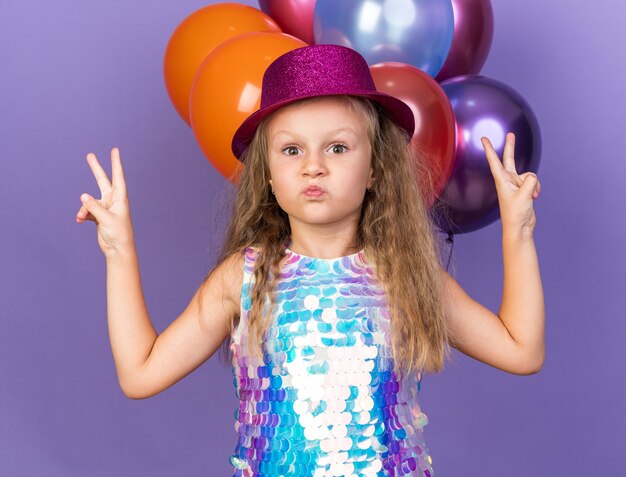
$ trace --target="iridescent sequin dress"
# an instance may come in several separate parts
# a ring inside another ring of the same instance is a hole
[[[288,249],[276,291],[277,301],[272,325],[264,334],[263,359],[251,357],[247,345],[247,319],[251,304],[252,274],[258,251],[250,247],[245,250],[244,280],[241,291],[241,318],[232,338],[234,384],[239,403],[235,415],[238,438],[234,454],[229,458],[236,476],[410,476],[433,477],[432,460],[425,444],[423,428],[429,421],[418,405],[418,395],[421,378],[419,372],[398,380],[392,365],[389,318],[384,294],[363,251],[342,257],[323,259],[300,255]]]

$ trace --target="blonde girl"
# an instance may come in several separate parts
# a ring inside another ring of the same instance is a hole
[[[231,221],[219,258],[182,314],[160,335],[154,330],[143,298],[125,182],[118,148],[112,149],[112,184],[92,153],[86,157],[103,195],[99,201],[84,193],[76,221],[93,220],[97,225],[98,242],[106,258],[109,333],[120,385],[127,397],[140,400],[165,390],[205,362],[222,346],[230,355],[238,404],[235,425],[237,440],[230,459],[234,476],[434,476],[433,461],[423,435],[428,419],[417,402],[423,373],[441,371],[452,347],[497,369],[521,375],[539,372],[544,360],[544,301],[533,237],[535,222],[533,203],[541,189],[535,174],[515,172],[513,134],[507,134],[502,163],[487,138],[482,139],[498,193],[503,231],[504,281],[502,305],[497,315],[472,299],[440,265],[434,230],[424,200],[430,192],[429,173],[408,146],[415,124],[408,105],[376,90],[365,60],[354,50],[336,45],[314,45],[294,50],[276,59],[264,74],[260,109],[248,117],[233,136],[233,154],[243,163],[237,174],[237,190]]]

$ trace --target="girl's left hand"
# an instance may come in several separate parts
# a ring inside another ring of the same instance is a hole
[[[538,198],[540,190],[540,184],[536,175],[530,171],[518,175],[515,168],[514,153],[515,135],[510,131],[506,136],[506,140],[503,153],[502,163],[488,138],[482,136],[481,141],[485,150],[490,169],[495,181],[496,190],[498,195],[503,232],[528,232],[532,234],[536,221],[533,205],[533,200]]]

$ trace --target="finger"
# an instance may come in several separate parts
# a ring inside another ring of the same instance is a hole
[[[538,181],[537,177],[534,173],[528,172],[524,180],[520,189],[522,190],[524,194],[528,195],[529,197],[533,197],[535,192]]]
[[[92,214],[88,213],[87,212],[85,216],[79,216],[77,213],[76,217],[76,221],[80,223],[87,221],[92,221],[96,223],[97,223],[96,219],[95,218]]]
[[[491,171],[494,178],[501,178],[504,171],[504,169],[500,160],[490,141],[487,137],[481,137],[481,141],[485,150],[486,157]]]
[[[81,222],[87,220],[94,220],[95,222],[95,217],[91,214],[88,211],[82,204],[81,206],[76,214],[76,217],[77,221]]]
[[[533,197],[534,199],[538,198],[541,187],[540,183],[537,179],[537,182],[535,188],[533,192]]]
[[[506,134],[506,139],[503,154],[503,165],[506,170],[515,174],[516,174],[516,170],[514,156],[515,139],[515,135],[511,132]]]
[[[102,206],[97,200],[88,194],[84,193],[80,197],[84,207],[93,215],[95,220],[99,222],[106,218],[109,213],[107,209]]]
[[[81,206],[76,215],[76,217],[77,221],[82,222],[89,220],[92,221],[96,222],[96,220],[94,216],[87,210],[85,206]]]
[[[102,198],[112,188],[111,184],[106,173],[99,163],[94,153],[89,153],[86,157],[89,165],[96,179]]]
[[[125,196],[127,194],[126,185],[124,174],[119,151],[118,147],[114,147],[111,152],[112,172],[112,180],[113,188],[117,191]]]
[[[518,176],[521,180],[520,183],[522,183],[528,175],[535,175],[535,176],[537,175],[531,172],[525,172]],[[535,189],[537,194],[539,193],[541,189],[541,184],[537,177],[537,181]]]
[[[89,216],[93,217],[85,207],[81,205],[76,215],[77,218],[85,219],[89,217]]]

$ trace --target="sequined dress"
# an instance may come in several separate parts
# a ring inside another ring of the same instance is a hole
[[[429,421],[417,403],[422,374],[416,373],[399,379],[393,370],[390,337],[390,323],[384,294],[363,251],[341,257],[326,259],[305,256],[286,249],[287,256],[280,273],[272,325],[264,334],[263,358],[253,358],[248,351],[246,325],[251,303],[250,292],[255,279],[252,275],[258,250],[250,247],[245,250],[244,278],[241,290],[241,316],[231,340],[233,380],[239,404],[235,412],[236,448],[230,458],[234,477],[318,476],[433,476],[432,459],[425,444],[423,428]]]

